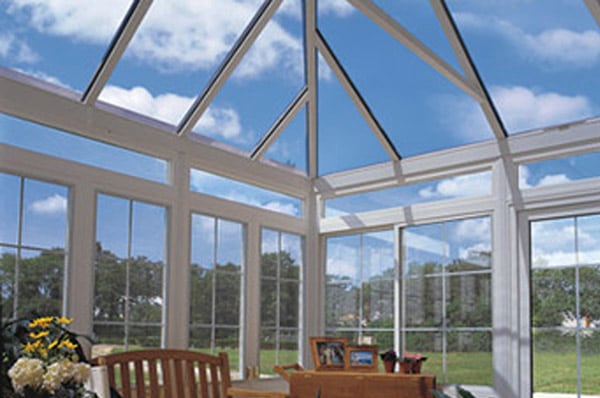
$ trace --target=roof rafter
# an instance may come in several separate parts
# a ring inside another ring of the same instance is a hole
[[[198,96],[182,120],[177,129],[178,135],[186,135],[192,130],[219,91],[233,72],[244,56],[277,10],[283,0],[265,0],[265,1],[255,15],[238,39],[209,82],[202,94]]]
[[[129,9],[118,30],[110,44],[106,52],[102,61],[95,72],[82,97],[82,102],[86,104],[93,104],[97,99],[132,38],[140,25],[151,5],[153,0],[136,0]]]
[[[305,72],[306,84],[308,88],[308,102],[306,115],[307,137],[307,169],[309,178],[316,178],[318,174],[318,125],[317,121],[318,103],[318,80],[315,31],[317,23],[316,0],[304,0],[304,21],[305,25],[304,30]]]
[[[599,27],[600,27],[600,0],[585,0],[585,2],[591,13],[595,19]]]
[[[484,113],[484,114],[494,133],[497,139],[502,139],[507,137],[507,133],[490,97],[469,54],[452,17],[446,5],[444,0],[430,0],[433,9],[444,31],[463,70],[468,77],[471,83],[474,84],[483,95],[482,101],[478,101]]]
[[[271,145],[279,136],[307,102],[308,96],[308,89],[305,85],[280,116],[270,128],[263,136],[260,141],[255,147],[251,153],[250,158],[254,160],[262,157]]]
[[[478,87],[466,79],[450,65],[423,43],[419,40],[393,18],[375,4],[370,0],[346,0],[376,23],[393,37],[404,45],[424,61],[444,76],[459,88],[478,102],[485,101],[485,96]]]
[[[392,161],[397,161],[402,158],[372,112],[368,105],[338,60],[335,55],[318,29],[316,32],[317,43],[317,47],[323,57],[331,68],[346,92],[361,114],[375,135]]]

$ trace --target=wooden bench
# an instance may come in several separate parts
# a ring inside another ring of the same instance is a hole
[[[231,386],[230,371],[227,353],[220,353],[216,356],[187,350],[165,349],[147,349],[149,350],[131,351],[106,355],[94,359],[93,363],[106,366],[109,385],[125,398],[228,398],[227,391]]]

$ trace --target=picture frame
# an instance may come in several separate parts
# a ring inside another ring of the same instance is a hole
[[[345,370],[357,371],[376,372],[378,371],[378,346],[374,345],[347,345],[345,353]]]
[[[315,370],[345,370],[345,355],[347,343],[347,339],[339,337],[310,337],[310,343],[314,366]]]

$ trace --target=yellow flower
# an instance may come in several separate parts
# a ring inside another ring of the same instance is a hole
[[[72,323],[73,319],[74,318],[70,318],[62,317],[63,316],[56,318],[57,323],[60,324],[68,325],[68,324]]]
[[[27,343],[24,349],[24,351],[28,353],[32,353],[35,352],[39,345],[39,340],[34,343]]]
[[[52,323],[53,317],[41,317],[34,320],[29,324],[29,328],[33,328],[40,327],[44,329],[47,329],[50,325]]]
[[[29,336],[34,339],[39,339],[47,336],[48,334],[49,336],[49,331],[43,331],[38,333],[30,332]]]
[[[74,350],[76,347],[77,349],[77,344],[74,344],[69,341],[70,340],[62,340],[60,343],[59,348],[65,347],[69,349]]]
[[[48,349],[52,349],[58,345],[58,341],[56,338],[55,340],[51,342],[48,346]]]

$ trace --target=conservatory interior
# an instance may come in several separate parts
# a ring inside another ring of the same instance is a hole
[[[310,336],[343,337],[350,344],[375,344],[378,350],[427,355],[422,372],[434,373],[440,386],[462,385],[489,397],[600,396],[600,0],[482,2],[474,0],[225,0],[217,1],[117,0],[109,2],[2,0],[0,27],[0,291],[2,323],[35,314],[72,317],[72,330],[93,337],[84,347],[90,356],[145,347],[177,348],[228,353],[233,379],[274,377],[274,365],[296,363],[312,368]]]

